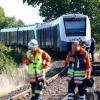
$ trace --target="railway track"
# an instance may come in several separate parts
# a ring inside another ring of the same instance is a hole
[[[44,89],[43,87],[43,91],[42,100],[67,100],[66,96],[67,92],[67,88],[66,75],[66,68],[62,66],[64,66],[64,61],[59,61],[57,62],[52,64],[53,67],[54,65],[54,68],[51,68],[47,73],[47,85]],[[12,92],[13,93],[9,93],[9,95],[4,97],[0,98],[0,100],[30,100],[31,94],[31,92],[30,85],[26,85],[17,90]],[[95,83],[96,86],[94,92],[96,95],[96,96],[100,97],[100,95],[99,91],[100,91],[99,85],[100,81],[99,83],[100,79],[98,73],[100,74],[98,71],[100,70],[100,62],[95,62],[97,63],[93,63],[93,70],[95,71],[93,71]],[[98,100],[100,99],[95,99]]]
[[[24,85],[24,86],[15,91],[13,91],[6,96],[0,98],[0,100],[29,100],[30,95],[31,97],[31,92],[30,85]],[[65,61],[54,61],[56,62],[52,63],[51,67],[47,73],[47,83],[48,85],[58,78],[58,76],[66,69],[64,67]]]
[[[86,95],[86,100],[100,100],[99,97],[100,99],[100,62],[94,62],[92,65],[93,71],[92,75],[94,79],[94,87],[88,89],[89,91]],[[61,100],[67,100],[66,96]],[[75,100],[77,100],[76,98]],[[89,97],[90,96],[92,97]]]

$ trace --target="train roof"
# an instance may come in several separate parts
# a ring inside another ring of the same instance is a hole
[[[34,30],[36,26],[34,25],[31,26],[19,27],[18,31],[23,31],[30,30]]]
[[[66,14],[62,15],[62,17],[71,18],[73,17],[80,18],[88,16],[86,15],[74,13],[72,14]]]
[[[0,32],[15,32],[19,29],[17,28],[5,28],[0,30],[2,31]]]
[[[54,20],[53,21],[40,24],[38,24],[36,25],[37,29],[45,28],[46,26],[46,28],[51,26],[55,23],[57,23],[60,19],[65,18],[86,18],[87,16],[88,15],[84,15],[79,13],[69,13],[71,14],[67,13],[63,15]]]
[[[47,27],[45,28],[52,26],[52,23],[50,22],[44,22],[46,23],[37,24],[36,27],[38,29],[44,28]]]

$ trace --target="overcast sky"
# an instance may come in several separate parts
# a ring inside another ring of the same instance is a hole
[[[26,24],[28,24],[41,23],[43,19],[44,18],[40,17],[38,13],[39,13],[39,9],[38,11],[39,7],[34,8],[31,6],[29,6],[25,3],[24,5],[22,1],[24,0],[0,0],[0,6],[3,7],[4,11],[6,15],[6,16],[13,17],[13,16],[17,18],[17,20],[20,19]]]

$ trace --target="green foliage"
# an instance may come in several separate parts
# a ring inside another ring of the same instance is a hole
[[[18,48],[16,48],[12,49],[9,53],[9,55],[13,58],[14,62],[16,62],[18,64],[22,63],[22,59],[24,52],[22,49]]]
[[[8,47],[4,46],[1,42],[0,45],[0,74],[2,72],[10,76],[12,76],[16,73],[16,69],[19,63],[21,63],[22,59],[22,55],[23,57],[22,52],[22,51],[18,49],[13,48],[15,49]]]
[[[100,0],[23,0],[23,2],[26,2],[30,5],[35,6],[41,4],[40,9],[40,15],[44,17],[45,17],[45,21],[48,20],[54,19],[58,17],[63,14],[71,12],[74,13],[72,12],[77,13],[82,13],[87,15],[92,19],[97,18],[97,13],[99,13],[100,4]]]
[[[100,44],[99,42],[96,46],[96,51],[99,51],[100,53]]]
[[[9,53],[11,50],[11,48],[8,48],[4,46],[4,45],[0,43],[0,74],[1,72],[2,71],[8,74],[9,72],[9,76],[16,68],[17,62],[16,64],[10,55],[9,57]]]
[[[100,34],[98,33],[94,33],[93,36],[95,39],[97,44],[100,43]]]
[[[24,25],[23,21],[19,19],[17,23],[17,26],[23,26]]]
[[[0,7],[0,29],[6,27],[10,27],[23,26],[25,24],[20,20],[17,21],[15,17],[9,17],[5,16],[5,15],[4,11],[2,7]]]
[[[0,7],[0,28],[2,28],[6,26],[5,18],[6,20],[5,15],[5,14],[3,9],[4,8]]]
[[[14,27],[23,26],[25,24],[20,20],[17,21],[15,17],[6,17],[7,28],[8,27]]]
[[[18,85],[24,81],[24,70],[21,70],[23,69],[16,67],[19,66],[20,63],[22,63],[22,59],[24,51],[27,49],[24,48],[20,49],[22,48],[16,48],[16,46],[12,48],[11,47],[7,47],[1,43],[0,44],[0,74],[4,76],[5,75],[9,81],[9,82],[13,82],[13,84]],[[0,80],[1,83],[3,81],[1,80]],[[22,49],[26,49],[24,50]]]

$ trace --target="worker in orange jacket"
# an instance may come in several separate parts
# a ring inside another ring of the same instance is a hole
[[[76,41],[72,43],[72,49],[68,54],[66,58],[66,62],[68,67],[67,73],[68,89],[68,100],[74,100],[74,91],[75,93],[74,88],[75,90],[76,86],[78,87],[79,95],[79,100],[85,100],[85,90],[84,86],[88,84],[84,84],[87,83],[90,85],[93,85],[93,81],[91,82],[90,83],[91,76],[91,72],[92,68],[91,66],[90,57],[88,53],[81,47],[78,41]]]
[[[26,81],[30,83],[32,88],[32,96],[31,100],[40,100],[40,98],[39,98],[42,91],[42,87],[44,80],[45,82],[46,76],[46,70],[50,64],[51,60],[50,56],[44,51],[39,48],[38,46],[38,42],[34,39],[32,39],[28,44],[28,48],[29,50],[24,54],[23,61],[27,66],[27,76]]]

